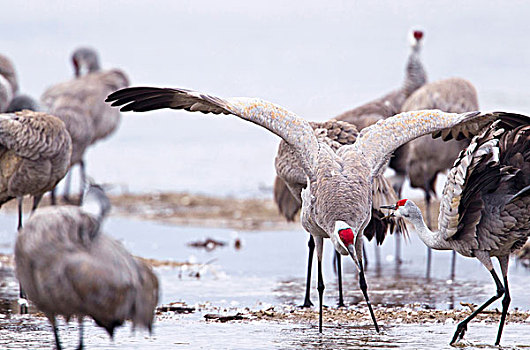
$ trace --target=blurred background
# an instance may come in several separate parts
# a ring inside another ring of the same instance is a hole
[[[530,46],[529,1],[468,1],[464,2],[430,1],[268,1],[264,2],[227,0],[159,1],[75,1],[0,1],[0,51],[12,59],[16,66],[22,91],[38,98],[47,86],[72,78],[71,51],[80,46],[91,46],[99,51],[102,68],[120,67],[127,72],[133,85],[145,85],[185,87],[223,96],[255,96],[277,103],[310,120],[326,120],[400,86],[409,49],[408,32],[413,26],[425,30],[422,59],[430,81],[456,76],[468,79],[477,87],[481,110],[501,109],[528,113],[530,109]],[[259,128],[231,117],[215,117],[163,110],[144,114],[126,113],[116,135],[88,150],[88,173],[100,182],[114,183],[131,192],[174,191],[237,196],[269,196],[275,172],[273,162],[279,139]]]

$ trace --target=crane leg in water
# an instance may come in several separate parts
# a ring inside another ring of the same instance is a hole
[[[50,319],[50,323],[52,324],[56,346],[56,349],[58,350],[62,350],[61,342],[60,341],[58,332],[58,328],[56,322],[56,317],[54,316]]]
[[[323,280],[322,269],[322,264],[323,242],[323,237],[319,236],[315,238],[315,242],[317,251],[317,255],[318,277],[318,287],[317,287],[319,295],[319,333],[322,333],[323,301],[323,295],[325,287]]]
[[[19,298],[20,314],[27,314],[28,312],[27,302],[25,292],[24,292],[22,287],[19,282]],[[18,223],[17,230],[19,231],[22,229],[23,225],[22,220],[23,220],[22,216],[24,215],[22,214],[23,208],[23,196],[20,196],[17,198],[18,202]]]
[[[509,260],[509,256],[505,256],[498,259],[500,264],[504,282],[504,286],[505,292],[504,297],[502,301],[502,307],[503,305],[502,312],[498,332],[495,344],[497,346],[499,345],[502,333],[506,318],[509,305],[510,305],[511,299],[509,291],[507,273]]]
[[[481,312],[492,303],[496,300],[500,298],[505,292],[505,288],[502,283],[499,279],[493,267],[491,267],[490,272],[495,282],[497,289],[497,293],[489,299],[474,311],[465,319],[459,323],[452,339],[449,345],[453,345],[457,340],[462,339],[465,334],[467,330],[467,324]],[[503,320],[501,315],[501,323],[498,334],[497,341],[500,341],[500,336],[502,332]],[[503,301],[503,316],[505,312],[504,301]],[[510,299],[508,298],[507,304],[509,304]]]
[[[450,280],[453,281],[454,281],[455,277],[456,267],[456,253],[454,250],[452,253],[451,263]]]
[[[432,228],[431,213],[431,195],[428,189],[425,193],[426,215],[427,225],[430,229]],[[427,247],[427,258],[426,275],[426,279],[429,280],[430,278],[431,273],[432,257],[432,251],[430,247]]]
[[[335,252],[335,257],[337,265],[337,276],[338,280],[339,298],[338,307],[345,307],[343,296],[342,279],[342,258],[340,254],[336,251]]]
[[[308,243],[309,252],[308,259],[307,275],[306,284],[306,289],[304,303],[301,307],[309,307],[313,306],[313,304],[310,299],[310,294],[311,276],[312,264],[314,251],[315,249],[315,243],[314,239],[312,235],[311,234]]]
[[[80,350],[84,349],[84,342],[83,335],[84,329],[83,318],[82,316],[78,316],[79,332],[79,344],[77,349]]]

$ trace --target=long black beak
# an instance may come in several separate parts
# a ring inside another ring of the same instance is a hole
[[[385,209],[396,210],[396,205],[384,205],[380,206],[381,209]],[[388,212],[390,213],[382,218],[383,220],[386,219],[393,217],[395,217],[395,214],[392,212]]]

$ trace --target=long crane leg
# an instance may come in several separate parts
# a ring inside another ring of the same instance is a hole
[[[427,190],[425,193],[426,213],[426,217],[427,225],[431,230],[432,228],[431,213],[431,196],[429,191]],[[432,255],[432,251],[430,247],[427,247],[427,258],[426,275],[426,279],[429,280],[431,275]]]
[[[509,255],[498,259],[500,263],[502,275],[503,275],[505,293],[502,302],[502,307],[503,305],[502,312],[498,332],[495,344],[497,346],[499,345],[502,334],[503,329],[505,322],[509,305],[510,305],[511,299],[509,291],[507,274],[508,270]]]
[[[20,283],[19,284],[19,296],[20,314],[27,314],[28,312],[27,302],[26,299],[26,295]],[[23,225],[23,207],[22,209],[23,203],[23,196],[17,197],[18,201],[18,223],[17,230],[19,231],[22,229]]]
[[[449,345],[452,345],[458,340],[462,338],[467,330],[467,325],[475,316],[481,312],[492,303],[496,300],[500,298],[505,292],[504,286],[499,279],[494,269],[491,267],[490,272],[495,282],[497,289],[497,293],[478,308],[465,319],[459,323],[452,339]],[[499,331],[498,340],[500,340],[500,333],[502,332],[502,328],[500,326]],[[503,305],[503,314],[504,312],[504,303]],[[509,296],[508,298],[508,305],[509,303]]]
[[[342,261],[341,263],[342,258],[340,254],[336,251],[335,252],[335,257],[337,265],[337,276],[338,280],[339,298],[338,307],[345,307],[343,296],[342,277]]]
[[[318,259],[318,282],[319,304],[319,333],[322,333],[323,313],[323,295],[325,287],[323,280],[322,269],[322,263],[321,259]]]
[[[82,316],[78,316],[79,332],[79,344],[77,349],[80,350],[84,349],[84,342],[83,335],[84,329],[83,318]]]
[[[315,249],[315,243],[314,239],[312,235],[311,234],[308,243],[309,250],[308,261],[307,274],[306,285],[306,289],[304,303],[301,307],[309,307],[313,306],[313,304],[310,299],[310,294],[311,276],[312,264],[314,251]]]
[[[61,343],[59,338],[58,329],[55,316],[52,317],[54,318],[50,319],[50,323],[51,322],[54,334],[55,341],[57,350],[62,350],[62,348]]]

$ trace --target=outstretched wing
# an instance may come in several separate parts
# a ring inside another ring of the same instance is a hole
[[[509,120],[520,115],[504,112],[498,112],[488,113],[472,112],[460,114],[443,112],[438,110],[424,110],[401,113],[390,118],[380,121],[373,125],[362,130],[355,144],[346,148],[344,152],[354,151],[363,155],[365,161],[372,169],[372,175],[376,176],[380,173],[394,150],[405,143],[428,133],[433,133],[433,137],[442,137],[445,141],[454,138],[458,140],[474,136],[486,125],[497,119],[502,118]],[[342,155],[347,158],[347,153]]]
[[[303,168],[307,175],[312,178],[316,163],[316,157],[319,149],[318,142],[309,123],[288,110],[269,102],[254,98],[235,98],[225,99],[190,90],[177,88],[173,89],[169,88],[135,87],[117,91],[108,96],[106,102],[113,102],[111,106],[123,106],[120,111],[131,111],[142,112],[165,108],[182,109],[193,112],[221,114],[231,114],[261,126],[279,136],[295,150]]]

